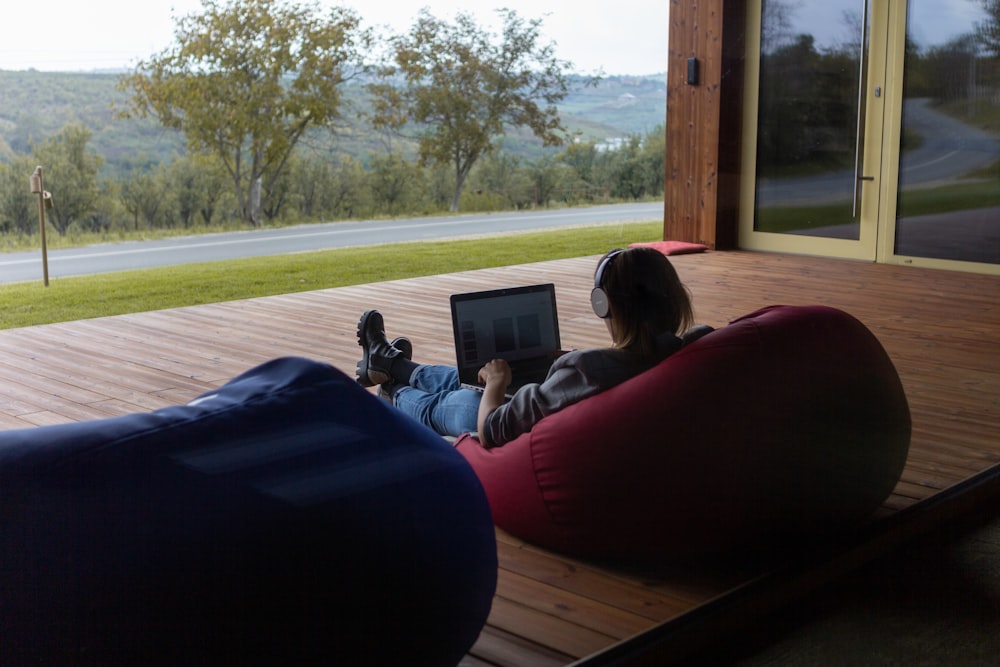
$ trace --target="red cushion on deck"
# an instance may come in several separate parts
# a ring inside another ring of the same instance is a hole
[[[539,421],[532,431],[499,448],[486,450],[468,436],[456,443],[485,486],[496,525],[525,540],[574,555],[634,560],[682,557],[761,544],[775,538],[803,535],[861,521],[879,507],[895,486],[907,455],[910,432],[909,410],[896,370],[876,338],[856,318],[832,308],[775,306],[747,315],[689,345],[645,374]]]
[[[628,247],[651,247],[661,252],[665,255],[675,255],[705,252],[709,247],[703,244],[678,241],[659,241],[657,242],[649,242],[633,243]]]

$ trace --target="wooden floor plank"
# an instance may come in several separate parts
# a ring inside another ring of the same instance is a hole
[[[605,608],[610,613],[622,612],[651,621],[672,617],[689,609],[694,601],[705,599],[705,595],[692,597],[684,587],[661,585],[668,581],[667,577],[645,581],[590,563],[531,547],[513,549],[501,541],[498,547],[502,572],[527,577],[572,595],[584,597]]]
[[[535,667],[556,667],[567,664],[573,660],[572,656],[558,652],[540,644],[528,641],[516,635],[501,630],[493,626],[487,626],[480,635],[476,643],[470,651],[470,655],[479,662],[491,665],[519,665]]]
[[[144,411],[184,402],[273,357],[292,355],[327,361],[351,375],[359,355],[355,325],[364,309],[381,309],[389,336],[407,335],[414,343],[416,361],[450,364],[453,360],[448,301],[450,293],[537,282],[555,282],[565,348],[584,348],[607,344],[605,325],[590,312],[589,295],[596,256],[569,259],[136,314],[0,331],[0,429],[10,429]],[[900,374],[914,420],[910,453],[902,478],[875,518],[889,517],[1000,461],[1000,277],[787,255],[743,252],[712,252],[671,258],[693,295],[699,321],[718,326],[765,305],[818,303],[845,309],[867,325],[884,345]],[[675,565],[641,569],[595,563],[545,551],[498,530],[499,588],[489,623],[463,665],[560,665],[609,645],[624,636],[686,612],[754,576],[754,571],[723,571]]]
[[[577,659],[590,655],[616,642],[618,638],[607,634],[584,628],[579,625],[549,614],[537,611],[529,605],[522,604],[497,595],[494,600],[488,621],[489,625],[526,640],[546,646]]]
[[[505,571],[505,576],[498,581],[497,596],[522,604],[536,611],[553,616],[588,629],[622,640],[641,631],[649,626],[649,618],[602,603],[589,596],[572,593],[558,587],[540,581],[534,578]]]

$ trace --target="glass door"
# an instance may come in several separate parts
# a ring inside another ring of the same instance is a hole
[[[995,273],[1000,273],[1000,0],[964,0],[956,4],[937,0],[825,0],[821,4],[790,0],[752,0],[748,3],[747,100],[743,131],[743,175],[740,229],[740,247]]]
[[[900,118],[899,129],[890,147],[894,156],[887,179],[897,187],[885,193],[885,219],[890,221],[881,252],[892,262],[1000,273],[1000,0],[975,0],[955,4],[932,0],[908,0],[904,16],[892,19],[897,28],[890,54],[903,64],[900,108],[889,115]]]
[[[757,91],[757,101],[749,99],[744,124],[743,174],[753,175],[745,182],[740,234],[740,247],[875,260],[877,244],[885,90],[887,3],[868,0],[825,0],[821,3],[803,3],[790,0],[757,0],[749,4],[748,47],[746,91]]]

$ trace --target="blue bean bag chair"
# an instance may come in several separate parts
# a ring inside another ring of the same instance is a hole
[[[188,405],[104,420],[0,432],[0,664],[188,665],[445,665],[458,663],[476,640],[490,610],[497,574],[495,531],[484,491],[468,464],[446,441],[388,406],[329,365],[287,357],[258,367]]]

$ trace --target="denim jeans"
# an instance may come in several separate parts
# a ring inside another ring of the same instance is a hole
[[[477,429],[478,409],[482,394],[472,390],[461,388],[457,371],[454,367],[439,365],[421,365],[412,374],[409,386],[400,386],[394,391],[393,402],[397,408],[442,435],[457,436]]]

